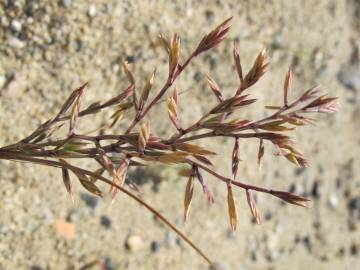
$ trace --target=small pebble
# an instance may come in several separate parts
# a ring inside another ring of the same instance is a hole
[[[319,199],[321,194],[320,193],[320,183],[317,181],[315,181],[312,188],[311,195],[314,197],[312,198]]]
[[[341,188],[342,184],[342,181],[340,177],[337,177],[336,180],[335,184],[337,189]]]
[[[155,253],[156,253],[160,250],[160,246],[159,242],[155,241],[152,242],[150,247],[152,252]]]
[[[70,7],[71,3],[71,0],[63,0],[61,1],[63,6],[66,8]]]
[[[299,194],[304,194],[305,191],[303,185],[300,183],[293,183],[295,184],[291,184],[289,190],[289,192]]]
[[[35,20],[31,17],[28,17],[26,20],[26,24],[28,24],[28,25],[33,23],[34,21]]]
[[[126,57],[126,60],[129,64],[134,63],[135,59],[135,56],[134,55],[130,55]]]
[[[355,197],[349,200],[348,207],[349,210],[351,214],[354,218],[356,218],[360,219],[360,196],[356,197]]]
[[[33,266],[31,266],[31,270],[43,270],[43,268],[39,266],[35,265]]]
[[[78,52],[82,50],[84,47],[84,43],[81,39],[77,39],[76,42],[76,49]]]
[[[0,19],[0,24],[4,27],[8,27],[9,26],[9,22],[7,18],[5,16],[1,16]]]
[[[89,17],[95,17],[97,12],[95,5],[90,5],[88,12]]]
[[[6,87],[2,89],[2,95],[9,98],[12,98],[20,96],[24,91],[26,87],[25,82],[24,76],[22,74],[18,73],[11,75],[10,77],[6,83]]]
[[[356,243],[352,243],[350,249],[350,253],[351,255],[356,256],[358,254],[359,248],[357,244]]]
[[[212,70],[217,66],[218,60],[216,56],[211,54],[207,54],[204,58],[204,62],[208,65],[209,65]]]
[[[326,254],[322,256],[320,258],[321,261],[329,261],[329,255]]]
[[[254,262],[258,260],[258,253],[255,251],[251,251],[251,260]]]
[[[112,66],[112,72],[116,73],[117,72],[120,70],[120,65],[118,64],[116,64]]]
[[[337,208],[339,204],[339,200],[337,196],[335,194],[331,194],[328,201],[328,206],[333,209]]]
[[[320,221],[319,220],[315,220],[312,225],[313,225],[313,228],[317,230],[319,230],[320,229],[322,225]]]
[[[11,38],[10,38],[8,42],[11,47],[15,48],[20,49],[26,46],[26,43],[23,41],[15,37]]]
[[[12,20],[11,23],[11,27],[14,31],[19,32],[22,30],[22,26],[21,22],[20,22],[16,20]]]
[[[115,269],[113,264],[110,258],[106,257],[104,260],[104,270],[113,270]]]
[[[345,254],[345,248],[344,247],[340,247],[336,254],[338,257],[343,257]]]
[[[272,219],[272,213],[270,211],[266,211],[264,215],[264,220],[267,220],[268,221]]]
[[[182,242],[180,237],[177,237],[176,240],[176,245],[181,246],[183,242]]]
[[[215,16],[214,11],[213,11],[209,9],[205,11],[205,16],[209,23],[213,23],[214,21]]]
[[[100,220],[100,224],[103,226],[107,229],[111,228],[112,221],[107,216],[103,215],[104,216],[101,216]]]
[[[305,170],[305,168],[299,167],[300,168],[296,168],[295,171],[295,175],[298,176],[302,174]]]
[[[95,209],[97,205],[98,201],[98,199],[94,196],[90,195],[86,193],[81,193],[80,198],[85,202],[86,206],[87,206],[92,209]]]
[[[195,72],[194,76],[193,77],[195,81],[196,82],[200,82],[203,78],[204,77],[201,72]]]
[[[310,253],[312,249],[312,244],[311,239],[309,235],[305,235],[307,236],[304,236],[302,240],[303,242],[303,243]]]
[[[340,83],[346,87],[349,90],[355,91],[356,90],[360,90],[360,67],[355,66],[357,65],[354,65],[343,68],[340,72],[339,72],[337,77]]]
[[[127,239],[125,245],[126,249],[132,252],[135,252],[143,248],[143,242],[142,238],[136,235],[130,235]]]

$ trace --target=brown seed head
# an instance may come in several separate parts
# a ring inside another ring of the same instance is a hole
[[[224,101],[224,99],[222,93],[220,91],[219,87],[216,82],[215,82],[213,78],[212,79],[209,75],[205,76],[207,77],[207,81],[212,91],[220,102]]]
[[[260,224],[261,222],[261,218],[260,214],[257,209],[256,206],[252,193],[247,188],[246,192],[247,198],[247,202],[250,209],[252,215],[256,221],[257,224]]]
[[[174,34],[169,52],[169,77],[173,77],[177,69],[179,64],[180,54],[180,39],[178,35],[176,34]]]
[[[193,181],[194,176],[192,172],[188,180],[185,191],[184,204],[184,221],[186,222],[188,219],[190,208],[192,201],[194,188]]]
[[[235,179],[237,174],[239,161],[240,161],[239,156],[239,139],[237,138],[236,137],[233,150],[232,155],[232,173],[233,179]]]
[[[293,193],[281,191],[272,191],[271,193],[272,195],[277,197],[288,203],[304,207],[307,207],[307,202],[311,201],[310,200],[304,197],[293,194]]]
[[[288,106],[288,99],[291,88],[292,78],[292,74],[290,68],[289,68],[287,73],[285,77],[284,86],[284,105],[287,106]]]
[[[232,17],[230,17],[223,22],[212,31],[208,34],[204,36],[200,43],[195,51],[195,55],[197,55],[213,48],[221,42],[226,36],[230,28],[231,24]]]
[[[135,84],[135,80],[132,73],[130,69],[130,66],[126,60],[124,63],[123,61],[123,69],[125,74],[131,85]]]
[[[252,67],[248,73],[246,75],[243,81],[243,83],[241,87],[242,90],[246,89],[256,83],[262,76],[266,71],[266,70],[269,65],[269,64],[266,60],[266,49],[262,49],[264,50],[261,50],[256,59]]]
[[[149,139],[150,135],[150,125],[148,122],[144,124],[141,127],[139,135],[138,144],[139,150],[140,152],[144,152],[144,150]]]
[[[227,197],[228,207],[229,216],[231,229],[234,231],[236,230],[237,226],[237,213],[236,204],[236,200],[233,194],[232,188],[230,184],[228,184],[227,187],[228,193]]]
[[[144,105],[146,102],[149,96],[150,90],[151,90],[153,85],[156,72],[155,69],[148,79],[145,83],[145,84],[141,93],[140,99],[139,102],[139,111],[141,111],[143,109]]]
[[[240,56],[239,55],[237,45],[235,41],[233,44],[233,57],[235,65],[236,70],[239,77],[241,84],[243,81],[243,77],[242,68],[240,60]]]

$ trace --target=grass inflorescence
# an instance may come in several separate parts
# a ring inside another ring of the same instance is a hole
[[[127,177],[129,168],[160,163],[170,166],[180,164],[187,166],[179,174],[189,179],[185,187],[184,210],[184,220],[188,220],[194,192],[194,184],[200,184],[209,203],[214,203],[214,196],[204,178],[204,173],[210,174],[227,187],[227,199],[230,225],[233,231],[237,229],[237,210],[233,188],[239,188],[245,191],[250,212],[258,224],[262,221],[253,196],[254,192],[266,193],[293,205],[306,206],[310,199],[291,193],[253,185],[238,180],[237,175],[240,158],[240,141],[251,138],[257,140],[259,144],[257,162],[261,164],[265,150],[265,142],[272,144],[276,150],[275,154],[285,158],[297,166],[306,167],[308,162],[287,132],[315,122],[310,116],[315,113],[334,113],[337,109],[337,100],[322,93],[318,87],[311,88],[296,98],[290,98],[292,75],[290,68],[286,74],[284,81],[284,96],[282,104],[265,106],[272,112],[266,117],[256,120],[240,118],[236,112],[257,102],[249,93],[251,88],[265,73],[269,65],[265,49],[260,51],[248,73],[243,71],[236,43],[232,47],[235,72],[239,83],[232,96],[226,97],[212,77],[208,75],[207,80],[217,104],[191,125],[183,127],[177,104],[181,102],[179,91],[173,85],[192,61],[200,55],[211,50],[225,38],[230,28],[231,17],[202,38],[195,50],[183,61],[181,55],[180,37],[175,33],[170,41],[163,34],[159,38],[168,56],[169,67],[167,79],[161,89],[156,92],[153,86],[156,75],[155,71],[146,79],[142,89],[138,87],[129,64],[125,62],[123,68],[129,83],[128,87],[118,95],[108,100],[95,102],[84,108],[83,98],[86,93],[87,83],[74,90],[54,117],[44,123],[28,136],[17,143],[0,148],[0,159],[23,161],[62,169],[63,181],[67,192],[73,197],[72,180],[77,179],[84,188],[94,195],[101,197],[108,192],[114,201],[119,192],[129,196],[144,206],[172,229],[216,269],[214,263],[187,237],[160,213],[137,195],[138,187]],[[232,178],[226,177],[217,172],[211,158],[216,153],[195,143],[203,139],[213,139],[217,137],[225,137],[234,142],[231,158]],[[162,101],[166,94],[169,122],[177,131],[171,136],[165,139],[153,134],[151,122],[145,119],[149,112]],[[105,109],[114,111],[107,124],[96,131],[97,135],[78,132],[77,127],[82,117],[94,115]],[[115,134],[111,131],[125,115],[133,115],[128,127],[122,134]],[[72,164],[76,159],[88,159],[97,164],[91,171]],[[65,136],[58,138],[58,130],[68,128]],[[109,190],[105,192],[99,185],[99,181],[109,185]]]

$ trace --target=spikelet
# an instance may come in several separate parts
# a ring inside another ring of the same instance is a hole
[[[290,68],[289,68],[287,73],[285,77],[284,86],[284,104],[287,108],[288,104],[289,106],[288,102],[288,98],[290,93],[292,80],[292,74]]]
[[[204,36],[202,40],[200,42],[194,54],[197,55],[213,48],[221,42],[226,36],[230,28],[231,24],[232,17],[230,17],[223,22],[212,31],[208,34]]]
[[[175,33],[172,39],[171,45],[169,49],[169,77],[172,78],[173,78],[175,73],[177,70],[179,64],[180,54],[180,39],[178,35],[176,34]]]
[[[266,50],[264,49],[262,50],[261,50],[256,59],[252,67],[249,72],[248,72],[244,78],[242,83],[241,88],[237,94],[239,94],[245,89],[246,89],[256,83],[263,75],[266,71],[266,70],[269,65],[269,64],[266,60]]]
[[[257,209],[255,203],[252,193],[247,189],[246,192],[247,198],[247,202],[250,209],[251,213],[255,220],[257,224],[260,224],[261,222],[261,218],[260,214]]]
[[[235,41],[233,44],[233,57],[235,65],[236,70],[241,83],[242,83],[244,79],[243,78],[242,68],[240,60],[240,56],[239,55],[237,45]]]
[[[211,78],[208,74],[207,77],[207,81],[212,91],[217,98],[220,102],[224,101],[224,98],[221,92],[220,91],[219,87],[216,82],[215,82],[213,78]]]
[[[236,137],[233,150],[232,155],[232,173],[233,179],[235,179],[237,175],[239,160],[240,162],[239,155],[239,139],[237,138]]]
[[[150,137],[150,125],[148,122],[144,124],[141,127],[139,135],[138,142],[139,151],[142,153],[144,152],[146,145]]]
[[[228,196],[227,194],[228,210],[229,214],[230,224],[232,231],[235,231],[237,227],[237,215],[236,200],[233,194],[232,188],[230,183],[227,184]]]
[[[177,108],[178,98],[177,90],[176,87],[172,95],[172,96],[169,97],[167,101],[168,109],[168,114],[171,121],[176,128],[177,130],[181,130],[181,128],[178,116],[178,112]]]
[[[68,193],[70,195],[73,202],[74,204],[73,191],[71,180],[70,178],[68,169],[64,168],[62,168],[62,172],[63,182]]]
[[[156,71],[154,70],[150,77],[148,79],[145,83],[144,87],[143,87],[139,101],[138,110],[141,112],[149,96],[150,91],[152,88],[154,82]]]
[[[194,187],[193,180],[194,176],[192,172],[188,180],[185,191],[184,204],[184,221],[185,223],[188,219],[190,208],[192,201],[194,189]]]

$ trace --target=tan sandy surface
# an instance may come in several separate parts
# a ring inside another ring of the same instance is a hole
[[[284,75],[289,64],[294,72],[294,96],[318,83],[331,94],[339,97],[341,108],[337,115],[319,117],[318,126],[301,128],[294,135],[311,164],[307,170],[297,169],[284,159],[273,157],[270,145],[265,145],[267,151],[261,171],[256,164],[256,141],[241,141],[240,179],[273,188],[295,191],[312,199],[311,209],[285,205],[266,195],[257,195],[259,208],[264,220],[260,226],[253,224],[243,191],[237,191],[239,218],[239,229],[234,234],[229,230],[226,201],[226,186],[209,176],[205,176],[216,197],[216,203],[209,207],[197,185],[189,223],[184,224],[182,218],[183,193],[186,182],[174,170],[161,167],[133,172],[138,181],[144,182],[144,198],[184,231],[224,269],[360,269],[360,186],[359,171],[360,137],[359,133],[360,119],[359,93],[360,89],[359,52],[360,46],[360,2],[356,0],[320,0],[216,1],[84,0],[0,0],[0,146],[22,139],[45,120],[54,115],[71,90],[85,81],[90,82],[85,102],[108,98],[123,90],[127,83],[121,68],[121,61],[131,61],[139,84],[155,67],[157,71],[155,90],[166,80],[166,56],[157,39],[159,33],[171,34],[177,31],[182,41],[182,57],[191,52],[204,34],[227,17],[234,16],[232,28],[227,39],[211,53],[204,54],[195,60],[176,83],[180,90],[190,90],[180,97],[181,117],[185,126],[200,117],[215,100],[206,84],[204,74],[210,73],[221,86],[224,95],[232,94],[238,82],[231,60],[231,42],[238,39],[243,66],[247,71],[260,48],[267,47],[271,60],[270,70],[251,92],[259,99],[258,103],[244,110],[243,115],[253,119],[266,115],[263,105],[280,103]],[[94,198],[75,183],[75,206],[71,202],[63,187],[60,170],[0,160],[0,269],[8,270],[19,269],[101,269],[97,266],[81,268],[94,261],[104,259],[107,269],[169,269],[173,270],[208,269],[206,263],[171,231],[131,199],[120,195],[114,204]],[[218,171],[230,177],[231,142],[220,139],[200,142],[220,153],[214,160]],[[159,135],[170,134],[164,103],[150,114],[153,132]],[[67,239],[55,231],[53,224],[63,219],[76,226],[75,238]],[[112,114],[108,111],[93,119],[83,119],[82,126],[91,129],[104,122]],[[135,251],[127,251],[125,244],[129,236],[136,236]]]

